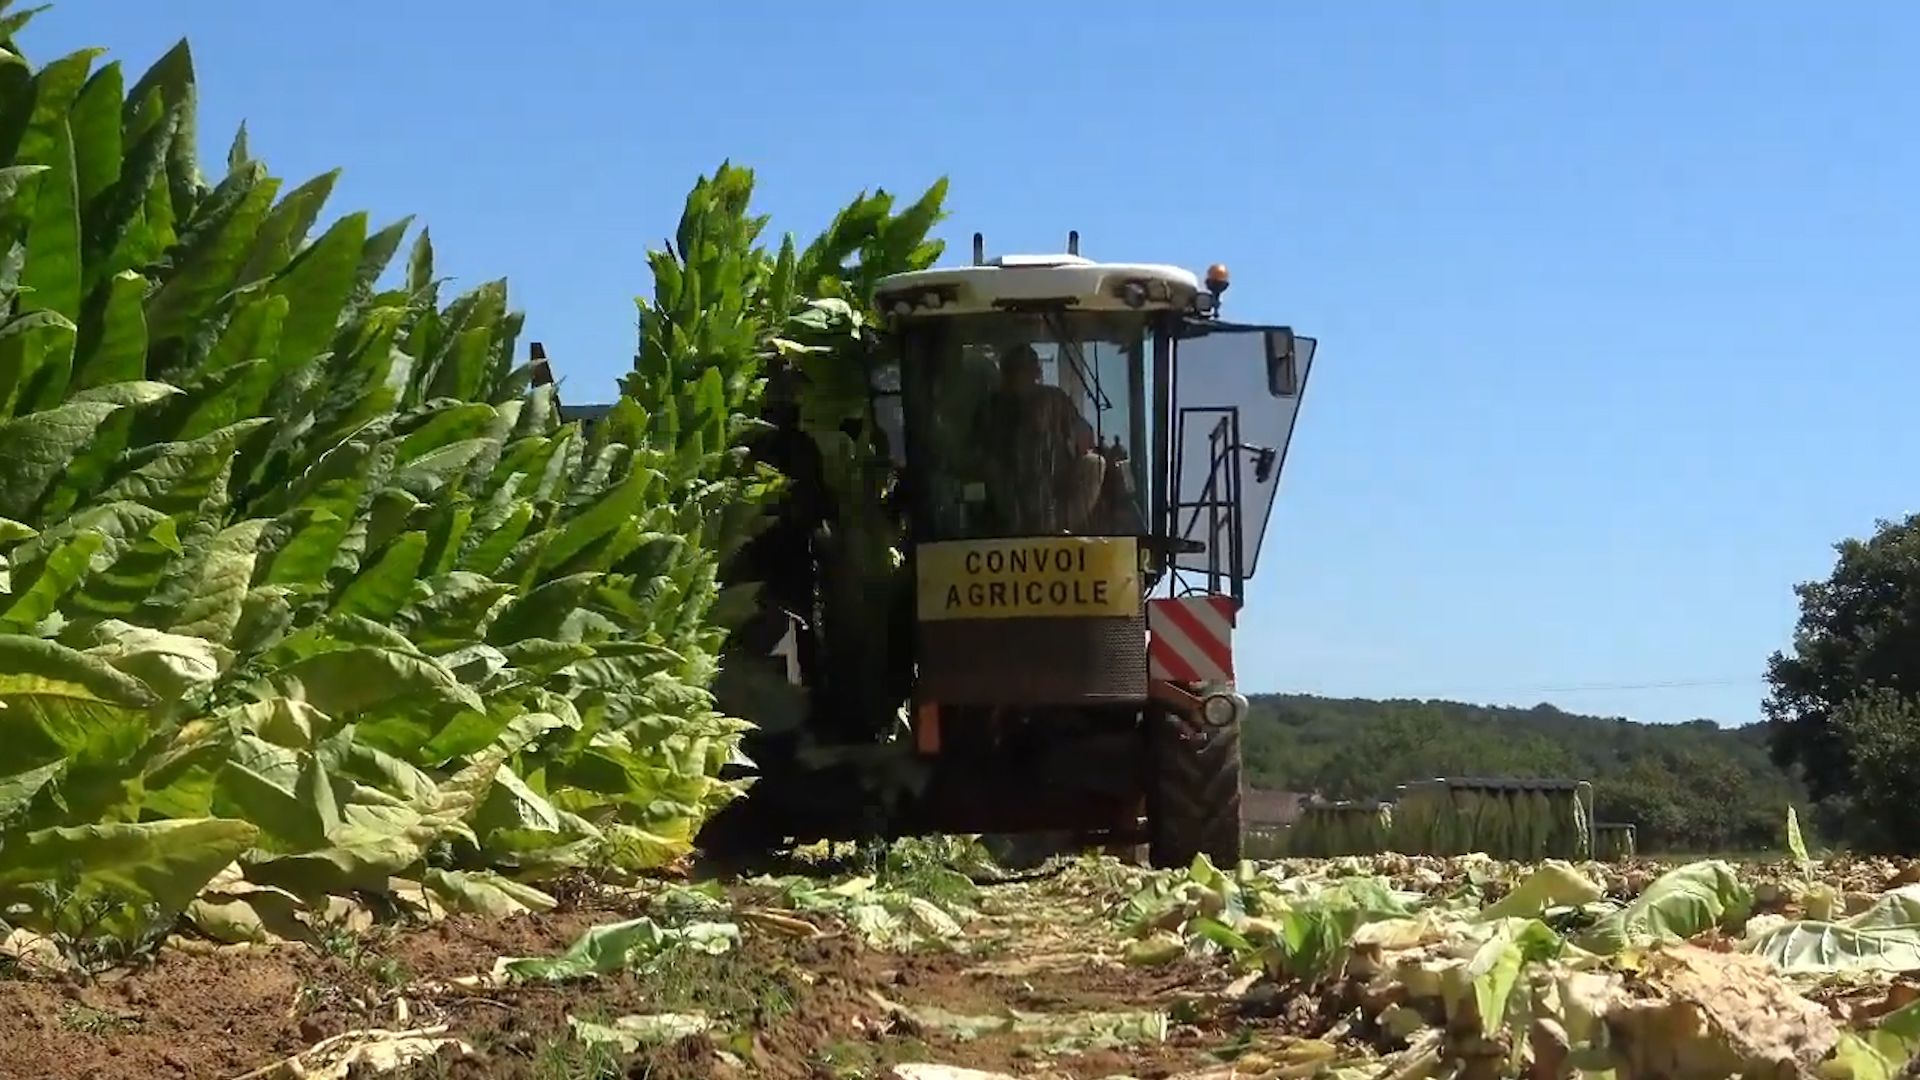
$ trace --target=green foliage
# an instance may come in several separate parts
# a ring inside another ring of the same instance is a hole
[[[739,927],[727,922],[700,922],[681,927],[663,927],[647,917],[589,928],[561,955],[548,958],[503,958],[496,963],[494,977],[505,982],[532,981],[557,982],[608,974],[623,969],[639,967],[673,949],[686,948],[710,955],[726,951],[739,940]]]
[[[1920,820],[1907,793],[1920,773],[1913,751],[1920,750],[1920,704],[1912,695],[1920,680],[1920,514],[1897,521],[1882,521],[1868,539],[1847,539],[1835,547],[1839,558],[1827,579],[1797,586],[1801,612],[1791,651],[1774,653],[1769,662],[1766,711],[1771,723],[1771,746],[1776,759],[1802,775],[1812,796],[1822,803],[1821,821],[1844,828],[1848,839],[1861,846],[1915,852]]]
[[[810,478],[803,492],[768,465],[765,452],[733,459],[732,472],[709,468],[709,474],[737,476],[753,497],[743,500],[720,488],[706,489],[699,516],[676,523],[709,540],[718,534],[724,574],[753,573],[754,559],[726,563],[771,524],[760,508],[779,495],[798,531],[784,538],[813,552],[803,581],[768,582],[773,598],[731,589],[733,604],[711,596],[711,644],[757,610],[784,604],[819,634],[826,696],[815,709],[856,740],[884,738],[892,729],[905,697],[906,641],[892,623],[906,594],[901,519],[891,500],[897,475],[870,400],[869,381],[880,358],[870,329],[878,320],[869,303],[879,277],[932,265],[942,248],[926,235],[940,219],[947,185],[941,181],[898,213],[889,192],[864,193],[838,214],[825,232],[803,246],[789,235],[775,251],[760,244],[766,218],[751,214],[752,173],[728,165],[694,188],[672,245],[651,255],[654,295],[639,301],[643,335],[633,369],[622,382],[623,400],[603,422],[611,438],[634,431],[674,437],[717,452],[741,439],[758,449],[764,436],[793,433],[806,445],[791,464]],[[781,432],[760,418],[763,404],[787,415]],[[785,712],[761,694],[745,689],[761,713]],[[641,523],[647,536],[673,534],[673,522]]]
[[[1845,700],[1832,719],[1847,755],[1852,783],[1849,793],[1853,816],[1853,837],[1873,848],[1907,854],[1920,853],[1920,808],[1912,797],[1916,781],[1920,779],[1920,698],[1889,687],[1871,687]]]
[[[1706,721],[1660,726],[1572,714],[1544,705],[1522,710],[1434,701],[1339,700],[1304,696],[1255,696],[1245,738],[1250,787],[1322,794],[1331,799],[1392,799],[1399,785],[1439,776],[1591,780],[1595,813],[1601,821],[1633,824],[1640,851],[1769,851],[1779,848],[1781,807],[1804,803],[1801,789],[1768,758],[1765,729],[1758,725],[1728,731]]]
[[[1658,878],[1629,905],[1604,917],[1581,938],[1578,944],[1590,951],[1610,955],[1645,941],[1690,938],[1718,925],[1733,929],[1743,926],[1753,907],[1753,894],[1728,863],[1707,861],[1676,868]]]
[[[0,549],[0,890],[54,930],[72,930],[33,889],[78,864],[80,900],[116,904],[97,930],[129,935],[184,910],[215,937],[251,940],[289,923],[282,909],[348,893],[406,893],[446,908],[503,912],[551,903],[522,882],[575,866],[642,872],[685,855],[700,824],[741,790],[721,777],[748,725],[720,713],[710,689],[728,630],[715,619],[722,563],[752,537],[783,479],[745,453],[771,362],[824,303],[854,323],[871,274],[924,260],[938,195],[897,217],[884,196],[863,196],[803,255],[754,248],[761,222],[746,216],[751,174],[726,166],[690,194],[673,251],[653,253],[656,298],[641,305],[641,350],[617,407],[593,429],[561,420],[554,392],[513,361],[521,322],[499,280],[444,298],[427,233],[414,239],[400,285],[386,284],[410,221],[380,227],[358,212],[320,224],[335,172],[289,188],[236,139],[221,176],[204,178],[195,154],[194,65],[184,42],[131,84],[87,50],[33,68],[14,56],[0,90]]]

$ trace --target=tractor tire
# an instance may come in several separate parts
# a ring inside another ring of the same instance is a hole
[[[1237,866],[1242,857],[1242,809],[1243,763],[1240,723],[1237,719],[1224,727],[1190,726],[1185,718],[1170,712],[1158,712],[1149,719],[1150,788],[1148,801],[1149,863],[1157,869],[1187,868],[1197,855],[1205,854],[1214,865],[1224,869]]]

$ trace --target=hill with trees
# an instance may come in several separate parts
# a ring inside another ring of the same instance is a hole
[[[1598,818],[1636,824],[1642,851],[1737,851],[1777,849],[1782,843],[1785,808],[1805,805],[1805,791],[1771,760],[1764,725],[1724,728],[1706,720],[1664,726],[1573,714],[1545,704],[1522,709],[1439,701],[1340,699],[1293,695],[1255,696],[1245,738],[1249,786],[1319,794],[1331,798],[1391,798],[1396,784],[1439,776],[1582,779],[1592,781]]]

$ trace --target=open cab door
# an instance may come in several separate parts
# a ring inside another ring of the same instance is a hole
[[[1172,342],[1173,402],[1174,407],[1168,533],[1177,543],[1171,562],[1175,571],[1207,575],[1207,591],[1240,597],[1244,581],[1253,575],[1318,342],[1287,327],[1240,324],[1188,318],[1179,323]]]

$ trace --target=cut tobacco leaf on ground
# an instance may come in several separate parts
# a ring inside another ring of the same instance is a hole
[[[1836,1046],[1841,1031],[1825,1010],[1794,992],[1764,960],[1747,955],[1714,951],[1685,944],[1668,944],[1652,950],[1640,965],[1639,978],[1658,995],[1616,1005],[1607,1019],[1636,1075],[1708,1075],[1702,1069],[1724,1069],[1719,1075],[1811,1074]]]
[[[627,1053],[632,1053],[642,1046],[668,1043],[702,1034],[711,1028],[711,1023],[705,1015],[690,1013],[657,1013],[618,1017],[605,1024],[569,1017],[568,1021],[575,1036],[583,1042],[612,1045]]]
[[[1857,971],[1880,971],[1895,972],[1920,970],[1920,925],[1862,927],[1809,920],[1785,923],[1757,936],[1749,946],[1754,953],[1769,960],[1777,970],[1789,975],[1825,975]]]
[[[1751,890],[1741,882],[1730,864],[1714,860],[1694,863],[1668,871],[1653,882],[1626,907],[1605,917],[1576,940],[1583,949],[1603,955],[1615,955],[1633,946],[1663,941],[1684,940],[1720,925],[1736,932],[1751,911],[1753,899]]]
[[[1503,899],[1482,911],[1478,917],[1484,920],[1537,916],[1554,907],[1578,907],[1600,899],[1605,893],[1601,886],[1582,875],[1569,864],[1558,861],[1549,861],[1523,879]]]
[[[727,951],[739,940],[739,928],[733,923],[711,922],[693,923],[683,927],[663,927],[649,918],[644,917],[590,928],[562,955],[545,958],[502,958],[496,962],[490,977],[496,982],[557,981],[587,978],[635,968],[672,950],[682,949],[714,956]]]
[[[962,936],[961,920],[972,915],[968,907],[951,899],[941,902],[895,888],[882,886],[875,877],[862,875],[828,886],[802,878],[757,879],[749,884],[776,889],[783,903],[797,913],[828,916],[841,922],[873,947],[904,948],[951,943]],[[788,928],[799,934],[797,925]]]
[[[301,1053],[267,1067],[246,1074],[236,1080],[351,1080],[362,1077],[394,1075],[429,1061],[472,1056],[474,1048],[447,1034],[444,1025],[403,1031],[368,1029],[351,1031],[326,1039]]]
[[[1069,1014],[1043,1014],[1010,1009],[1000,1014],[962,1014],[931,1006],[913,1007],[896,1004],[876,995],[876,1002],[890,1012],[904,1016],[921,1028],[966,1040],[1001,1034],[1017,1036],[1045,1054],[1068,1054],[1125,1047],[1132,1044],[1161,1042],[1166,1039],[1170,1022],[1166,1013],[1154,1011],[1089,1012]]]

